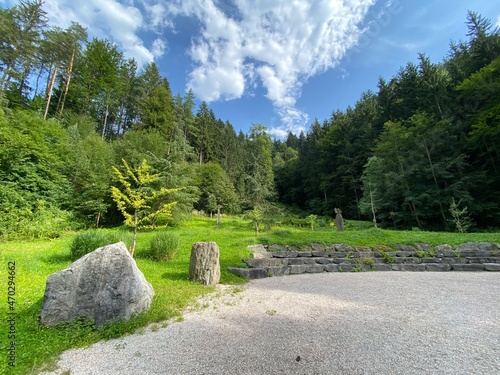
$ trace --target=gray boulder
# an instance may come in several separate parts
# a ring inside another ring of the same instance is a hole
[[[82,317],[95,320],[97,327],[109,321],[122,319],[127,320],[135,315],[149,310],[154,294],[151,284],[147,282],[142,272],[138,269],[135,261],[130,255],[124,243],[120,242],[99,248],[77,260],[66,269],[50,275],[47,281],[40,317],[40,322],[45,325],[52,326],[61,322]]]

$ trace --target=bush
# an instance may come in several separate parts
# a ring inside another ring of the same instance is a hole
[[[113,233],[100,230],[88,230],[77,235],[73,241],[70,248],[71,256],[72,260],[76,260],[100,247],[122,241],[129,247],[131,242],[130,238],[133,236],[129,232],[121,231],[117,233]]]
[[[179,237],[171,232],[158,232],[152,239],[150,243],[150,255],[153,260],[158,261],[162,261],[169,260],[173,259],[179,247]]]

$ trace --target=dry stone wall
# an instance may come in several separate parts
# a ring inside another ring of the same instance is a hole
[[[302,247],[275,245],[268,246],[256,245],[249,247],[252,252],[253,259],[243,259],[248,268],[240,268],[230,267],[229,271],[235,274],[252,279],[306,273],[339,272],[388,271],[428,271],[435,272],[458,271],[500,271],[500,244],[482,242],[480,243],[466,243],[455,246],[445,244],[433,247],[427,244],[419,243],[412,245],[397,245],[395,249],[385,246],[366,247],[362,246],[352,247],[345,244],[335,244],[330,246],[314,243],[309,246]]]

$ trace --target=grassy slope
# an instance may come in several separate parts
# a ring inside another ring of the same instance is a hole
[[[432,245],[447,243],[452,245],[470,241],[486,241],[500,243],[500,233],[461,234],[419,232],[401,232],[371,229],[368,223],[348,222],[345,231],[341,233],[327,229],[311,231],[307,229],[279,228],[263,232],[257,238],[250,225],[238,218],[225,218],[220,229],[215,229],[215,220],[196,218],[179,228],[168,229],[178,233],[180,240],[180,249],[175,259],[167,263],[156,263],[147,258],[148,245],[155,232],[140,233],[136,255],[137,264],[153,286],[156,293],[151,311],[127,323],[118,323],[98,332],[83,324],[75,324],[55,329],[40,328],[36,319],[40,310],[47,276],[70,265],[69,248],[74,235],[68,234],[57,240],[32,242],[12,242],[0,244],[0,258],[2,266],[1,278],[4,282],[4,296],[7,292],[7,262],[16,261],[16,330],[17,364],[15,368],[8,368],[5,346],[8,329],[5,318],[8,311],[6,297],[0,305],[2,344],[0,362],[0,372],[23,374],[36,372],[41,364],[50,364],[60,352],[68,348],[88,345],[101,339],[138,331],[147,324],[181,316],[181,310],[194,302],[196,297],[212,290],[188,281],[190,250],[193,243],[199,241],[216,241],[220,249],[221,283],[238,284],[245,281],[225,271],[227,267],[243,265],[241,259],[250,256],[246,246],[254,243],[299,245],[317,242],[326,244],[345,243],[352,245],[366,245],[426,242]]]

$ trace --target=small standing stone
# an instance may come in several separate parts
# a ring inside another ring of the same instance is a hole
[[[189,275],[189,279],[193,281],[200,282],[205,285],[210,286],[214,286],[218,284],[220,280],[219,248],[215,242],[198,242],[193,245],[191,252]]]
[[[342,212],[340,208],[335,208],[334,210],[336,214],[335,223],[336,221],[336,226],[338,231],[343,231],[344,225],[343,217],[342,216]]]

